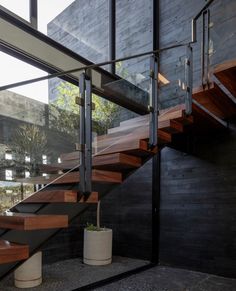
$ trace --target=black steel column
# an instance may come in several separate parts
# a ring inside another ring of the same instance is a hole
[[[159,250],[160,230],[160,179],[161,181],[160,174],[160,168],[161,156],[160,152],[153,157],[152,164],[152,262],[157,264],[159,261]],[[159,19],[160,19],[159,15],[160,11],[159,0],[153,0],[153,50],[157,50],[160,48],[159,37]],[[157,61],[159,62],[159,57]],[[159,63],[158,67],[159,69]]]
[[[109,0],[109,60],[113,60],[116,59],[116,0]],[[109,71],[114,74],[115,74],[115,63],[113,63],[109,65]]]
[[[30,22],[33,28],[34,27],[36,30],[38,26],[38,13],[37,0],[30,0]]]

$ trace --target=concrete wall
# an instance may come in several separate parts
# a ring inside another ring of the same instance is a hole
[[[84,57],[96,63],[108,60],[109,56],[108,52],[109,48],[109,37],[108,0],[76,0],[52,21],[48,25],[48,35],[55,40]],[[131,55],[137,53],[152,50],[152,0],[142,1],[144,0],[134,0],[128,1],[116,0],[117,17],[116,22],[117,26],[116,39],[117,44],[116,48],[117,58]],[[147,89],[149,85],[149,57],[147,58],[141,58],[130,61],[121,62],[116,64],[117,73],[134,84],[139,84],[140,87]],[[59,85],[59,79],[49,80],[49,100],[53,101],[57,98],[55,88]],[[122,112],[122,120],[133,115]]]
[[[230,132],[225,134],[219,134],[210,138],[197,138],[191,143],[194,150],[191,154],[187,154],[167,148],[162,151],[162,158],[161,207],[161,224],[160,263],[164,264],[197,270],[227,276],[236,276],[236,231],[235,227],[236,215],[236,175],[235,171],[236,167],[236,132],[234,123]]]

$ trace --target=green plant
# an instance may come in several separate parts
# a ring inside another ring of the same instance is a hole
[[[7,147],[13,152],[15,157],[13,161],[15,166],[15,167],[19,167],[28,171],[29,171],[31,176],[35,176],[39,174],[39,169],[38,165],[42,163],[42,154],[49,154],[47,142],[47,137],[45,131],[41,127],[31,124],[26,124],[20,126],[16,128],[12,138],[11,142]],[[27,154],[30,158],[30,162],[24,162]]]
[[[98,228],[96,225],[88,223],[87,222],[86,229],[86,230],[91,231],[100,231],[101,229],[102,228]]]

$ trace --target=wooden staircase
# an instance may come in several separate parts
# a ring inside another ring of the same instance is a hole
[[[59,229],[67,227],[69,222],[80,214],[88,207],[89,203],[95,203],[101,198],[122,182],[149,159],[165,146],[175,147],[175,138],[192,134],[209,134],[218,130],[227,130],[227,121],[236,117],[236,105],[235,100],[224,92],[218,84],[214,83],[210,88],[204,90],[200,89],[195,90],[193,96],[193,110],[190,116],[186,115],[184,106],[180,105],[160,112],[158,127],[158,145],[150,150],[148,142],[149,136],[149,116],[142,116],[129,120],[121,122],[119,127],[110,129],[107,135],[99,136],[96,141],[97,152],[93,158],[93,170],[92,175],[93,191],[89,197],[85,197],[77,190],[80,179],[78,167],[79,163],[79,151],[61,155],[61,163],[46,165],[41,165],[41,171],[48,174],[46,177],[37,177],[24,179],[20,181],[35,184],[50,185],[44,189],[35,193],[11,209],[9,213],[0,216],[0,273],[1,277],[17,266],[19,262],[26,259],[41,247],[44,242],[57,233]],[[236,63],[227,64],[216,68],[215,75],[224,86],[236,97]],[[73,168],[74,170],[68,173],[65,172]]]

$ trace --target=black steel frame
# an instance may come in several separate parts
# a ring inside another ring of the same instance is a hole
[[[116,58],[116,0],[109,0],[109,60],[115,60]],[[115,63],[111,63],[109,66],[109,69],[110,73],[115,74],[116,72],[116,68]]]
[[[38,27],[38,4],[37,0],[30,0],[30,8],[29,6],[30,12],[30,22],[33,28],[34,27],[36,30]]]
[[[159,264],[159,256],[160,234],[160,199],[161,191],[160,185],[161,181],[160,177],[161,163],[161,155],[159,150],[158,154],[153,157],[152,162],[152,257],[151,261],[155,264]],[[153,0],[153,17],[152,15],[153,23],[152,27],[153,31],[153,50],[155,51],[160,49],[160,28],[159,30],[160,24],[160,1]],[[157,75],[159,72],[159,58],[156,59],[157,65]],[[157,86],[157,90],[156,94],[158,94],[158,82],[156,82]],[[156,96],[156,102],[158,102],[158,96]],[[156,104],[157,111],[159,104]],[[156,118],[156,119],[158,123],[158,118]],[[158,124],[157,126],[156,130],[158,128]],[[158,76],[155,77],[158,79]],[[158,140],[158,135],[157,138]]]

